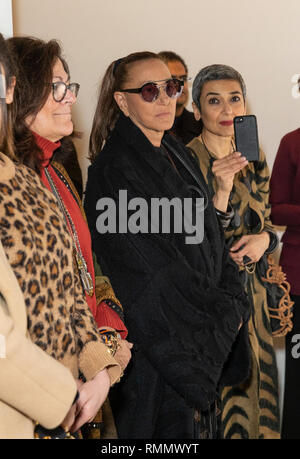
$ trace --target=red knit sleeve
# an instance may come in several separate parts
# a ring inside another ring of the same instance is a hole
[[[270,184],[270,201],[272,208],[272,212],[271,217],[273,224],[284,226],[300,226],[300,204],[295,204],[294,187],[297,172],[298,162],[294,150],[297,146],[297,140],[294,135],[286,135],[281,141],[274,164]]]
[[[105,299],[98,305],[95,319],[97,324],[99,328],[102,327],[109,327],[115,329],[121,335],[122,339],[126,339],[128,332],[126,327],[121,319],[117,313],[111,309],[111,307],[107,305]]]

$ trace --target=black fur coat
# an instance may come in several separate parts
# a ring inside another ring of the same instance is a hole
[[[114,289],[124,308],[125,321],[129,331],[128,340],[134,343],[133,357],[112,398],[112,405],[118,432],[120,438],[194,438],[194,410],[207,410],[214,401],[221,386],[239,383],[248,375],[250,362],[246,321],[249,317],[249,305],[238,276],[236,265],[231,261],[225,248],[223,233],[210,198],[204,214],[204,238],[201,244],[186,244],[186,234],[173,231],[145,234],[128,232],[99,234],[96,225],[100,212],[96,208],[97,201],[102,197],[113,198],[118,214],[119,190],[126,190],[128,202],[134,198],[143,198],[150,206],[151,198],[190,198],[193,192],[188,185],[198,186],[192,176],[176,158],[172,157],[173,164],[151,144],[138,127],[133,124],[129,118],[121,115],[108,141],[89,170],[85,200],[85,208],[92,236],[93,247],[104,273],[109,276]],[[169,135],[165,134],[163,142],[168,151],[175,149],[188,163],[201,182],[203,190],[208,193],[204,180],[186,148]],[[245,323],[238,333],[241,318]]]

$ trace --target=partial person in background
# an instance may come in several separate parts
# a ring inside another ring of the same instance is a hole
[[[188,68],[182,57],[172,51],[161,51],[158,55],[162,58],[167,65],[171,74],[172,78],[176,78],[182,80],[184,83],[182,92],[176,101],[176,110],[174,123],[169,132],[176,135],[179,140],[186,144],[201,133],[202,127],[202,122],[196,120],[192,112],[189,111],[185,108],[188,102],[189,94],[188,80],[190,79],[188,76]]]
[[[53,429],[61,426],[67,430],[74,424],[75,419],[77,386],[74,378],[68,369],[34,344],[27,335],[27,312],[23,294],[5,253],[0,240],[0,378],[0,439],[34,439],[34,429],[36,421],[46,429]],[[15,169],[14,162],[14,148],[12,138],[12,112],[11,108],[15,81],[13,65],[7,50],[3,36],[0,33],[0,181],[1,187],[9,185],[12,181]]]
[[[266,289],[262,283],[260,271],[266,262],[266,254],[272,253],[277,247],[278,240],[270,219],[269,190],[269,172],[264,153],[260,151],[259,161],[249,163],[241,153],[235,151],[233,118],[245,115],[246,91],[244,80],[236,70],[226,65],[212,65],[201,69],[195,78],[192,91],[194,112],[197,120],[203,119],[203,132],[188,145],[197,156],[217,212],[222,222],[231,257],[238,267],[245,283],[245,289],[252,306],[252,313],[248,325],[248,329],[252,354],[252,369],[248,379],[241,385],[224,389],[222,396],[222,429],[225,438],[266,438],[280,438],[277,369]]]
[[[75,432],[85,423],[93,418],[104,401],[111,385],[119,379],[121,372],[120,365],[110,356],[98,333],[96,324],[83,296],[79,278],[74,268],[71,238],[64,223],[62,214],[53,195],[44,187],[36,173],[18,161],[12,141],[11,113],[6,111],[6,98],[12,103],[12,88],[15,81],[14,75],[19,73],[14,68],[1,35],[0,40],[1,56],[6,56],[3,66],[5,70],[6,80],[1,74],[1,115],[3,122],[0,163],[0,224],[1,256],[1,288],[0,330],[5,339],[5,358],[0,359],[0,400],[0,436],[31,437],[35,434],[35,420],[43,425],[38,427],[39,434],[54,435],[49,430],[60,424],[74,401],[77,405],[70,412],[70,418],[64,426]],[[74,378],[78,381],[79,399],[75,400],[76,388]],[[78,380],[80,371],[85,376],[86,384]],[[12,271],[17,279],[19,287],[16,287]],[[64,365],[68,370],[61,368],[58,362]],[[58,361],[52,363],[52,357]]]
[[[282,240],[282,248],[280,262],[287,276],[287,279],[291,286],[291,297],[294,302],[293,317],[293,330],[286,336],[285,357],[285,386],[283,406],[282,433],[283,438],[293,439],[300,438],[300,400],[298,394],[300,382],[299,342],[300,330],[300,209],[300,127],[284,136],[281,140],[272,171],[270,186],[270,201],[272,208],[271,218],[274,224],[286,227]]]
[[[127,330],[122,319],[122,309],[107,278],[102,275],[99,268],[96,276],[89,232],[80,198],[73,184],[61,163],[53,161],[53,154],[60,145],[61,138],[71,135],[73,131],[72,106],[76,101],[79,88],[79,83],[70,83],[70,76],[67,63],[62,57],[62,51],[58,42],[54,40],[47,42],[33,37],[13,37],[7,41],[17,64],[19,79],[15,87],[16,101],[16,119],[14,127],[14,135],[17,159],[38,173],[43,184],[52,194],[53,198],[58,204],[70,236],[76,264],[75,268],[79,275],[81,290],[100,330],[112,354],[124,370],[130,358],[131,343],[126,342]],[[109,356],[104,345],[104,352],[94,355],[95,362],[102,362],[105,367]],[[98,342],[98,336],[93,338]]]

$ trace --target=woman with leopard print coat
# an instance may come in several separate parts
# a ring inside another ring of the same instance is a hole
[[[75,380],[68,369],[45,353],[26,336],[27,330],[27,319],[25,302],[19,285],[0,242],[0,375],[0,438],[6,439],[21,438],[33,438],[34,430],[34,420],[49,429],[56,427],[61,424],[66,428],[74,423],[75,409],[74,400],[77,388]],[[0,176],[8,179],[14,168],[6,168],[6,157],[13,155],[10,118],[13,93],[12,65],[5,44],[4,39],[0,33],[0,152],[5,152],[6,156],[1,153],[0,168]]]
[[[120,366],[108,351],[99,335],[97,326],[84,297],[79,277],[73,262],[73,244],[61,211],[53,194],[47,190],[33,170],[18,162],[12,148],[7,147],[11,137],[11,125],[2,148],[6,152],[0,154],[0,238],[7,260],[18,282],[24,297],[26,309],[27,334],[31,341],[40,348],[37,355],[42,359],[40,349],[44,351],[49,370],[53,368],[51,357],[65,366],[69,371],[60,370],[57,377],[66,378],[66,382],[60,386],[51,378],[54,387],[48,393],[53,395],[53,402],[49,405],[49,396],[44,398],[44,409],[50,413],[49,422],[43,423],[47,427],[55,427],[63,418],[62,413],[68,409],[73,401],[76,390],[75,377],[79,391],[76,403],[76,419],[67,426],[76,432],[84,423],[93,419],[106,397],[111,385],[120,379],[121,371]],[[23,392],[23,401],[19,409],[25,416],[39,411],[32,409],[36,405],[30,394]],[[6,387],[9,404],[14,406],[13,401],[19,399],[14,390],[15,378],[14,383]],[[26,399],[33,406],[30,412],[26,412]],[[43,367],[43,385],[49,371]],[[6,74],[12,88],[14,81],[11,74]],[[61,388],[65,388],[62,395],[53,393]],[[23,371],[30,375],[32,368],[25,369],[23,364]],[[31,364],[40,364],[38,359],[31,359]],[[1,107],[5,103],[1,93]],[[5,422],[1,415],[0,424]],[[85,382],[79,380],[80,374]],[[12,355],[9,347],[8,356]],[[58,400],[55,404],[54,394]],[[61,398],[65,394],[65,401]]]

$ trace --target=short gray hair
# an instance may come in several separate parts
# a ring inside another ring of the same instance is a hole
[[[194,80],[192,90],[192,97],[193,101],[200,110],[200,98],[202,91],[203,86],[206,82],[210,81],[219,80],[233,80],[238,81],[241,87],[242,92],[244,100],[246,99],[246,87],[243,79],[240,73],[230,66],[218,64],[216,64],[205,67],[199,71]]]

